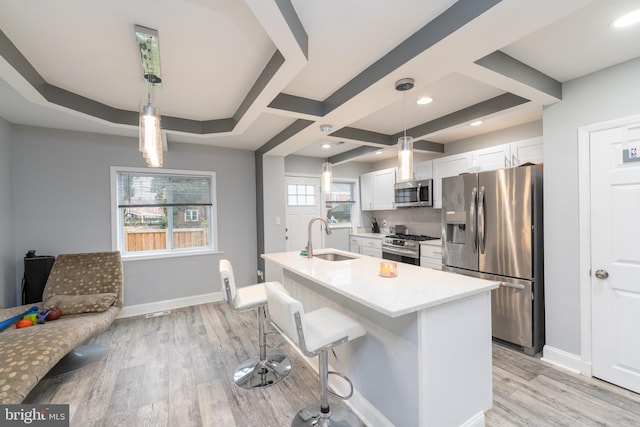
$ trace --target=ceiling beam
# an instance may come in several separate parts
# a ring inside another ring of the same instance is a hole
[[[554,79],[543,73],[521,62],[501,51],[496,51],[476,61],[474,63],[526,86],[537,90],[554,98],[558,101],[562,99],[562,84]]]
[[[290,138],[308,127],[314,123],[313,121],[301,119],[298,119],[293,123],[272,138],[270,140],[255,151],[257,155],[262,155],[267,153],[275,147],[279,145]]]
[[[347,162],[352,161],[358,157],[366,155],[378,150],[380,148],[371,146],[364,145],[357,148],[341,153],[328,157],[328,161],[334,165],[336,165]]]
[[[506,93],[478,103],[422,124],[407,129],[406,133],[417,139],[421,138],[433,133],[455,126],[479,119],[486,116],[529,102],[529,100],[510,93]],[[402,131],[391,136],[394,140],[403,135]]]
[[[0,54],[15,71],[48,102],[119,125],[138,126],[138,111],[118,109],[50,84],[43,78],[7,36],[0,29]],[[248,126],[252,120],[247,120],[247,116],[254,110],[253,115],[260,114],[262,110],[275,94],[265,99],[264,92],[275,90],[270,85],[287,63],[285,56],[280,50],[276,50],[242,101],[232,117],[202,121],[170,116],[162,116],[162,131],[175,131],[202,135],[220,133],[240,132],[239,127]],[[277,7],[272,8],[286,24],[290,38],[295,40],[294,47],[288,51],[290,57],[296,56],[294,50],[306,59],[308,51],[308,38],[289,0],[273,0]],[[262,0],[254,0],[264,8],[270,4]],[[256,104],[261,102],[265,104],[256,109]],[[285,73],[293,73],[293,70],[286,70]],[[298,64],[296,68],[301,68],[304,64]]]

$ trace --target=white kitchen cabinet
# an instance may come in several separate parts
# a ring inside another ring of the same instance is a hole
[[[515,167],[528,162],[538,164],[543,163],[543,144],[542,137],[538,137],[510,143],[511,153],[511,167]]]
[[[350,240],[349,251],[355,253],[361,253],[361,244],[362,240],[361,237],[350,235]]]
[[[434,240],[427,243],[422,243],[420,246],[420,267],[427,267],[439,270],[442,270],[442,248],[440,243],[435,244],[435,242],[442,242],[439,240]]]
[[[433,160],[433,208],[442,208],[442,197],[441,193],[442,183],[442,178],[459,175],[459,174],[468,172],[468,169],[471,164],[471,153],[462,153],[455,155],[439,158]]]
[[[360,176],[361,207],[362,211],[383,210],[390,210],[395,209],[394,202],[394,186],[396,182],[396,168],[390,168],[368,173]]]
[[[433,179],[433,163],[432,159],[427,161],[421,162],[414,165],[414,180]]]
[[[468,171],[472,173],[476,172],[503,169],[511,166],[511,151],[510,144],[503,144],[500,145],[472,151],[471,153],[471,164]]]
[[[382,242],[380,238],[374,238],[360,237],[361,240],[360,251],[361,254],[379,258],[382,258]]]

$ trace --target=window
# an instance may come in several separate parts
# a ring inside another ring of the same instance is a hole
[[[316,206],[315,197],[314,185],[291,184],[287,184],[287,197],[289,206]]]
[[[355,182],[346,182],[334,181],[332,184],[331,192],[326,201],[326,217],[330,224],[351,225],[352,221],[352,212],[355,201],[354,193],[355,193]]]
[[[112,185],[115,189],[114,210],[114,231],[117,248],[125,256],[154,255],[189,252],[215,249],[216,233],[215,184],[215,172],[167,171],[160,173],[146,169],[134,169],[112,168]]]
[[[189,210],[185,210],[185,222],[197,222],[199,217],[198,212],[197,210],[191,209],[187,209]]]

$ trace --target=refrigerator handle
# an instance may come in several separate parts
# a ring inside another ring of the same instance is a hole
[[[470,234],[472,241],[473,252],[476,253],[478,249],[478,237],[476,227],[476,216],[477,194],[477,187],[474,187],[471,194],[469,216],[469,222]]]
[[[480,253],[485,254],[485,212],[484,208],[485,188],[486,187],[482,186],[479,191],[478,198],[478,236]]]

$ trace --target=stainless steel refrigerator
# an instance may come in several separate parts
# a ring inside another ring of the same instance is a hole
[[[544,343],[543,233],[542,222],[542,173],[535,165],[456,176],[442,179],[442,214],[443,270],[500,281],[500,287],[492,291],[492,333],[494,337],[519,346],[525,353],[532,355],[540,351]]]

